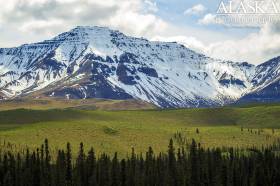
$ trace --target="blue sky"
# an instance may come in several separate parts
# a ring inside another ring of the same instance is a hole
[[[187,25],[190,25],[195,28],[203,30],[216,31],[214,32],[226,33],[229,37],[236,38],[241,38],[253,32],[256,32],[260,29],[252,28],[242,28],[230,27],[226,27],[222,25],[202,25],[198,24],[198,20],[202,18],[205,14],[209,13],[215,13],[217,10],[221,1],[219,0],[171,0],[173,1],[167,0],[154,0],[157,4],[158,8],[158,12],[156,12],[156,14],[164,19],[177,25],[179,25],[183,27]],[[184,11],[196,5],[201,4],[207,8],[207,9],[204,13],[204,14],[198,15],[192,15],[190,16],[184,15]]]
[[[236,61],[246,61],[250,63],[258,64],[276,56],[280,55],[280,49],[278,45],[280,44],[280,29],[278,29],[280,22],[269,23],[262,25],[253,26],[241,23],[238,25],[210,24],[201,24],[201,20],[205,19],[207,15],[215,16],[218,8],[222,0],[171,0],[173,1],[165,0],[155,0],[158,10],[155,14],[164,20],[181,28],[186,32],[177,32],[178,35],[184,35],[181,37],[171,37],[172,39],[182,43],[191,48],[212,57]],[[185,11],[198,5],[202,6],[206,9],[198,14],[184,14]],[[255,0],[231,0],[237,4],[242,1],[246,3]],[[194,37],[196,42],[190,44],[190,40],[186,37]],[[229,0],[224,0],[225,5]]]

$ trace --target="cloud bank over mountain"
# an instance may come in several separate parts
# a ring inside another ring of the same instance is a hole
[[[215,58],[237,61],[247,61],[251,63],[258,64],[273,57],[280,55],[280,41],[279,22],[275,22],[258,25],[254,25],[255,30],[242,37],[237,38],[233,37],[223,38],[227,33],[227,28],[238,27],[237,32],[242,32],[242,28],[247,28],[253,25],[238,23],[238,25],[227,25],[222,22],[219,23],[215,22],[216,12],[211,12],[207,4],[196,4],[184,8],[181,13],[184,18],[190,17],[197,23],[181,25],[176,20],[171,21],[161,16],[159,12],[164,11],[158,6],[167,3],[161,0],[121,0],[123,1],[109,0],[104,1],[98,0],[31,0],[27,1],[19,0],[10,0],[1,5],[0,16],[0,47],[10,47],[17,46],[24,43],[28,43],[46,39],[78,25],[101,26],[105,26],[119,30],[129,35],[140,37],[144,37],[155,40],[176,41],[181,43],[193,49]],[[223,32],[214,30],[213,27],[226,27]],[[240,0],[233,0],[234,6],[242,1]],[[168,15],[168,4],[165,11]],[[174,6],[178,6],[174,1]],[[211,42],[207,41],[211,39]]]
[[[19,35],[18,38],[13,41],[5,40],[4,37],[0,38],[3,46],[7,41],[9,46],[21,43],[20,36],[24,36],[31,38],[30,41],[34,41],[38,40],[37,37],[47,38],[63,31],[79,25],[92,25],[109,26],[112,28],[121,30],[126,33],[139,36],[147,36],[156,32],[159,30],[164,30],[167,25],[163,20],[153,14],[157,9],[155,2],[148,0],[143,1],[141,0],[121,0],[123,1],[109,0],[104,1],[98,0],[31,0],[27,1],[17,0],[11,0],[3,4],[0,13],[0,24],[3,32],[5,31],[12,30]],[[142,24],[138,24],[140,20]]]
[[[247,5],[252,5],[256,2],[252,0],[233,0],[231,6],[225,1],[221,1],[221,4],[217,8],[217,12],[207,13],[198,20],[198,24],[206,26],[221,26],[229,28],[227,29],[233,28],[240,29],[237,31],[248,28],[254,28],[259,31],[251,33],[244,37],[239,39],[229,40],[207,44],[203,43],[197,37],[193,47],[195,50],[199,45],[199,50],[208,55],[215,58],[237,61],[247,61],[251,63],[257,64],[274,57],[280,55],[280,19],[280,15],[273,7],[277,8],[277,4],[271,4],[275,1],[263,1],[263,4],[258,4],[259,9],[256,7],[252,9],[256,13],[250,13]],[[231,11],[236,13],[219,15],[218,13],[221,6],[223,11],[228,13]],[[186,43],[187,38],[177,41],[182,43],[189,47]],[[257,13],[262,10],[265,14]]]

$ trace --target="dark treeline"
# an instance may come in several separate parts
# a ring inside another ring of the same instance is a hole
[[[209,185],[247,186],[252,185],[266,186],[280,185],[280,157],[272,150],[276,147],[263,148],[262,150],[253,149],[243,152],[233,148],[223,149],[206,149],[202,148],[193,140],[190,146],[185,151],[183,148],[175,149],[171,139],[166,153],[162,153],[155,155],[151,147],[145,154],[135,154],[133,148],[130,156],[124,159],[119,159],[117,153],[113,157],[103,154],[97,157],[93,149],[88,152],[84,152],[83,144],[81,142],[78,156],[72,157],[70,143],[65,150],[59,150],[56,157],[51,157],[47,139],[41,148],[31,152],[28,148],[25,153],[20,153],[16,154],[9,152],[1,153],[0,160],[0,185],[3,186],[135,186],[181,186],[188,185],[192,186]]]

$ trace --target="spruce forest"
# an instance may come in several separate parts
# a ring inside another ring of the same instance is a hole
[[[240,149],[226,148],[204,149],[193,140],[191,144],[185,148],[181,148],[175,149],[172,138],[171,139],[166,153],[155,154],[150,146],[145,154],[135,154],[133,147],[130,155],[126,158],[120,160],[117,153],[111,157],[106,154],[96,155],[92,147],[89,152],[85,152],[83,143],[80,144],[80,149],[78,154],[74,156],[71,151],[71,146],[69,142],[65,150],[59,149],[56,157],[51,156],[47,138],[41,147],[34,151],[27,149],[24,153],[4,152],[1,153],[0,166],[0,185],[3,186],[135,186],[198,186],[202,185],[247,186],[253,185],[266,186],[280,185],[280,158],[278,154],[280,144],[275,144],[260,150],[253,148],[244,150]]]

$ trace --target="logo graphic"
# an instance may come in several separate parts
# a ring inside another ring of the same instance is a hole
[[[231,26],[257,26],[271,22],[280,22],[280,2],[273,0],[264,1],[258,0],[236,0],[234,1],[221,1],[217,9],[216,14],[216,23]]]

